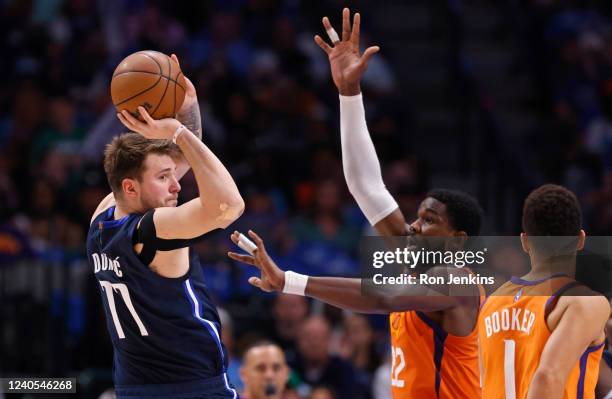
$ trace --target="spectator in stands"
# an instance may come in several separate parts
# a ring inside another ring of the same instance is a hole
[[[355,381],[355,372],[351,364],[337,356],[331,355],[329,350],[331,334],[331,328],[327,320],[319,316],[311,316],[304,321],[300,328],[298,339],[298,355],[295,361],[289,364],[299,376],[303,384],[311,388],[317,385],[325,385],[331,387],[337,394],[339,399],[361,398],[367,395],[367,390],[363,390]]]
[[[283,351],[279,346],[270,341],[258,341],[247,348],[243,356],[240,374],[244,387],[243,393],[240,395],[247,399],[282,399],[289,376],[289,371]]]

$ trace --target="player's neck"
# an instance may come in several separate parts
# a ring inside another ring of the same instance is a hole
[[[117,220],[122,218],[130,214],[139,212],[139,210],[132,206],[123,202],[118,201],[115,208],[114,215],[114,219]]]
[[[523,278],[527,280],[537,280],[557,275],[566,275],[571,277],[575,276],[576,268],[576,256],[575,255],[561,256],[550,258],[540,259],[532,257],[531,260],[531,270]]]

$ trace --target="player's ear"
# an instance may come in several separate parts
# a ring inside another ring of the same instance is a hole
[[[583,249],[584,247],[585,242],[586,238],[586,234],[584,230],[582,228],[579,233],[578,240],[577,250],[579,251]]]
[[[524,251],[529,254],[530,252],[530,247],[527,234],[523,232],[522,232],[520,236],[521,244]]]
[[[139,186],[137,181],[134,179],[126,178],[122,180],[122,191],[125,197],[128,198],[135,198],[138,194],[139,190]]]
[[[464,231],[454,231],[452,234],[452,238],[451,236],[449,240],[448,239],[446,245],[447,249],[454,250],[458,250],[462,249],[465,245],[467,241],[468,237],[467,233]]]

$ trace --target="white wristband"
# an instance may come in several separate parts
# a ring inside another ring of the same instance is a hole
[[[612,399],[612,390],[603,398],[606,399]]]
[[[183,132],[186,128],[185,126],[181,124],[181,125],[178,126],[173,135],[172,140],[172,141],[175,145],[178,138]]]
[[[285,271],[285,281],[284,286],[282,292],[287,294],[291,294],[304,296],[306,287],[307,286],[308,276],[290,271]]]

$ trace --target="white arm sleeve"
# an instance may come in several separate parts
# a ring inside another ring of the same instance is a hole
[[[352,96],[340,96],[340,121],[342,156],[343,169],[348,188],[371,225],[374,225],[397,209],[398,205],[386,188],[382,179],[381,169],[374,146],[367,128],[362,97],[362,94]]]

